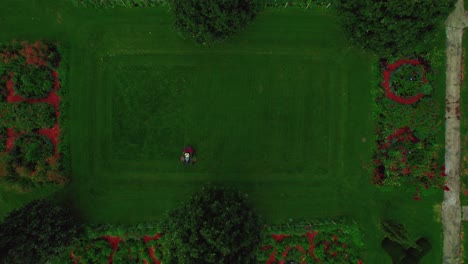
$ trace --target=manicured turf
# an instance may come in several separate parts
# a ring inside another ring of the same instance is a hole
[[[160,219],[162,214],[203,185],[210,182],[237,187],[248,194],[257,209],[269,223],[281,222],[289,218],[306,219],[348,215],[362,225],[367,249],[364,260],[368,263],[379,263],[388,258],[379,246],[384,234],[377,228],[380,218],[387,217],[396,218],[407,226],[413,237],[427,236],[434,248],[422,263],[442,262],[441,226],[436,217],[440,213],[433,207],[441,201],[441,194],[424,197],[422,201],[414,201],[410,193],[382,192],[370,183],[371,174],[363,168],[371,161],[373,139],[372,102],[370,90],[374,86],[372,69],[378,59],[349,46],[334,15],[316,10],[288,9],[267,9],[246,31],[223,44],[211,48],[195,46],[191,41],[182,39],[172,28],[173,18],[166,8],[142,9],[85,10],[43,1],[16,1],[0,4],[0,19],[8,30],[0,32],[0,40],[48,38],[71,45],[69,83],[71,106],[73,183],[56,196],[72,202],[90,222],[130,223]],[[199,163],[190,167],[182,166],[178,160],[184,144],[192,144],[198,152]],[[6,209],[1,206],[2,214],[18,205],[11,194]],[[443,69],[438,77],[436,91],[443,95]]]

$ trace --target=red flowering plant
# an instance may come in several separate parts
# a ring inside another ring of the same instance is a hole
[[[87,227],[85,234],[81,239],[76,242],[74,248],[67,257],[67,262],[75,264],[98,263],[136,263],[161,264],[162,256],[160,241],[162,234],[158,233],[154,235],[140,235],[139,232],[155,232],[150,228],[140,228],[140,225],[136,227],[106,227],[102,230],[98,227]]]
[[[260,263],[273,264],[302,263],[359,263],[361,260],[360,256],[363,245],[359,229],[356,225],[345,222],[339,223],[331,224],[324,224],[316,226],[299,224],[282,227],[268,227],[265,231],[262,245],[259,249],[257,255],[257,259]]]
[[[69,154],[68,141],[63,140],[64,134],[61,125],[67,117],[67,108],[62,97],[67,93],[62,88],[62,79],[60,78],[66,66],[61,63],[61,57],[59,51],[59,46],[53,43],[42,41],[37,41],[33,43],[14,41],[6,44],[0,44],[0,102],[5,99],[6,103],[0,109],[3,119],[0,125],[6,127],[8,137],[5,143],[5,149],[10,155],[17,138],[26,132],[33,132],[45,136],[53,143],[55,154],[47,160],[43,170],[37,170],[31,173],[16,173],[17,168],[7,167],[7,178],[12,180],[10,184],[17,183],[19,188],[25,190],[37,185],[37,181],[30,180],[41,178],[41,183],[54,183],[61,184],[67,182],[67,177],[69,173]],[[29,116],[24,115],[33,110],[42,110]]]
[[[431,187],[444,188],[444,179],[437,164],[441,147],[437,144],[438,140],[437,136],[441,130],[442,118],[441,108],[432,98],[431,94],[432,90],[431,82],[432,76],[428,63],[421,59],[413,59],[409,60],[400,60],[392,64],[388,64],[384,61],[381,65],[383,80],[374,92],[376,107],[373,114],[376,125],[376,145],[374,149],[373,174],[373,183],[382,186],[396,187],[410,189],[417,192],[416,197],[420,198],[420,191]],[[430,178],[426,175],[435,175]]]

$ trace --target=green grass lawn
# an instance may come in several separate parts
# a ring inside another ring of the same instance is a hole
[[[391,261],[379,246],[384,234],[377,227],[382,216],[396,218],[407,226],[414,237],[427,236],[434,248],[422,263],[442,262],[442,237],[437,204],[441,202],[441,194],[426,197],[416,203],[409,192],[382,192],[370,183],[371,175],[364,167],[371,161],[373,138],[372,103],[373,71],[377,58],[350,47],[332,11],[292,9],[267,9],[245,32],[211,48],[198,46],[178,35],[172,27],[173,18],[166,8],[146,9],[115,9],[109,10],[77,9],[64,3],[58,4],[41,1],[16,1],[0,4],[0,19],[7,29],[0,33],[0,40],[47,38],[70,44],[70,72],[68,78],[71,99],[72,183],[56,196],[71,202],[89,222],[130,223],[160,219],[166,211],[208,182],[237,187],[248,194],[256,208],[269,223],[278,223],[290,218],[305,219],[344,216],[352,217],[362,226],[367,249],[364,260],[368,263],[381,263]],[[1,191],[0,217],[27,200],[28,195]],[[178,159],[185,144],[192,144],[197,149],[199,162],[193,166],[182,166]],[[439,93],[443,94],[443,73],[438,81]],[[46,189],[39,196],[54,192]]]

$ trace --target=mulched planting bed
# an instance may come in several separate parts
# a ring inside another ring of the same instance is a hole
[[[13,117],[11,122],[3,125],[7,128],[7,138],[5,144],[5,151],[9,152],[14,148],[16,139],[23,134],[31,132],[47,137],[53,145],[54,150],[48,161],[47,171],[43,173],[43,177],[33,177],[37,171],[29,170],[25,171],[20,168],[9,168],[7,178],[11,180],[18,179],[18,176],[24,176],[36,183],[42,183],[49,182],[62,183],[67,179],[60,170],[61,166],[57,164],[60,159],[60,143],[61,129],[59,120],[61,108],[61,99],[59,95],[61,84],[59,73],[60,57],[56,44],[39,41],[32,43],[15,41],[7,45],[0,46],[0,58],[3,65],[4,73],[0,72],[0,91],[6,91],[5,100],[7,104],[18,104],[14,106],[27,103],[30,105],[23,105],[26,110],[22,112],[6,105],[5,109],[14,109],[13,114],[17,115],[18,113],[26,115],[28,106],[32,109],[37,108],[35,104],[46,104],[53,108],[55,123],[39,126],[33,122],[34,116],[30,117],[25,116]],[[20,182],[26,182],[23,177]]]
[[[308,226],[270,227],[266,229],[270,230],[263,236],[263,243],[257,257],[260,263],[273,264],[304,263],[363,263],[360,257],[363,246],[360,236],[360,232],[357,226],[350,224],[338,223],[340,224],[329,224],[318,226]]]
[[[71,263],[75,264],[98,263],[106,263],[110,264],[115,263],[128,263],[131,261],[132,263],[161,264],[161,255],[159,240],[162,236],[160,232],[152,236],[145,235],[141,237],[137,235],[133,236],[127,235],[116,236],[111,235],[107,235],[96,238],[89,241],[81,241],[81,244],[74,250],[70,252]]]
[[[445,168],[439,164],[440,160],[439,154],[442,147],[435,143],[437,134],[442,125],[438,114],[440,107],[432,97],[432,87],[430,82],[431,74],[429,63],[421,59],[402,59],[390,64],[385,61],[381,62],[382,81],[380,86],[374,91],[376,107],[373,114],[376,121],[376,145],[374,149],[374,161],[372,166],[373,174],[373,183],[380,186],[403,188],[414,192],[414,200],[421,200],[422,190],[436,189],[449,190],[445,185]]]

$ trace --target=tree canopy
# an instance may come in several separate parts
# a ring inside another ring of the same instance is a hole
[[[247,26],[255,17],[259,9],[259,5],[255,2],[258,0],[170,0],[171,6],[176,18],[175,23],[176,28],[185,35],[193,38],[197,42],[203,44],[210,44],[221,40],[236,33]]]
[[[81,226],[73,215],[70,210],[43,200],[36,200],[17,210],[11,212],[0,225],[0,263],[11,264],[22,263],[44,263],[53,255],[63,253],[61,249],[69,244],[72,240],[81,230]]]
[[[245,195],[235,190],[209,186],[194,194],[183,206],[170,212],[168,219],[164,225],[164,263],[190,263],[194,264],[211,263],[255,263],[255,253],[260,241],[260,229],[259,218],[248,203]]]
[[[381,56],[398,55],[405,55],[427,51],[428,44],[432,42],[437,29],[444,24],[443,22],[454,7],[455,0],[421,0],[417,1],[397,0],[388,1],[378,0],[338,0],[338,7],[346,32],[352,41],[363,48],[371,50]]]

